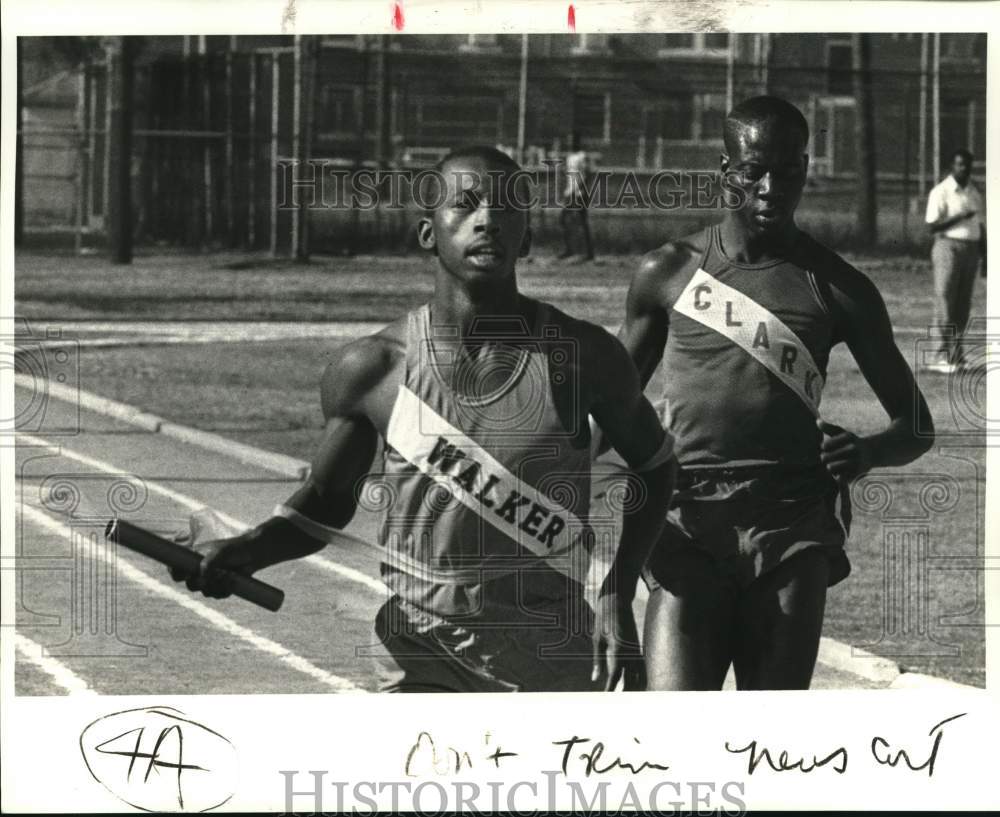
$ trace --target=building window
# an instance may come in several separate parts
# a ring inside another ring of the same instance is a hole
[[[579,55],[588,54],[595,54],[606,55],[610,53],[609,35],[605,34],[578,34],[576,43],[571,48],[571,53]]]
[[[694,116],[694,96],[685,95],[672,98],[662,103],[657,112],[659,116],[658,135],[666,141],[688,141],[692,139]]]
[[[853,47],[849,41],[829,41],[827,45],[827,94],[847,96],[853,95]]]
[[[664,42],[661,50],[684,50],[689,51],[694,49],[694,44],[695,34],[666,34],[662,36]]]
[[[701,94],[694,97],[694,126],[692,138],[699,141],[713,141],[722,139],[725,118],[728,113],[725,94]]]
[[[480,94],[432,95],[409,97],[407,103],[407,118],[405,132],[412,141],[424,145],[448,145],[481,141],[488,144],[495,144],[503,138],[503,103],[499,96],[485,92]]]
[[[834,130],[833,121],[834,117],[832,106],[828,106],[821,100],[813,98],[809,106],[811,139],[809,149],[810,164],[809,169],[810,173],[820,176],[831,176],[833,171],[833,143]]]
[[[854,138],[856,103],[855,97],[833,96],[815,96],[802,106],[810,122],[811,140],[809,149],[810,157],[810,173],[822,177],[828,177],[857,171]]]
[[[316,129],[321,137],[333,138],[349,136],[356,136],[360,127],[361,89],[355,86],[320,84],[316,108]]]
[[[971,61],[975,59],[975,34],[958,33],[956,34],[940,34],[940,54],[942,61]]]
[[[595,92],[593,93],[578,93],[574,98],[574,118],[573,122],[575,133],[583,140],[606,143],[610,142],[611,127],[611,92]]]
[[[642,134],[644,143],[651,146],[661,142],[675,142],[679,143],[696,142],[701,144],[721,142],[726,112],[726,96],[722,94],[680,94],[646,106],[643,110],[643,127]]]
[[[484,52],[493,53],[501,51],[496,34],[469,33],[465,41],[459,45],[459,50],[463,52]]]
[[[321,46],[324,48],[334,48],[354,50],[363,50],[364,46],[364,35],[330,35],[324,36],[321,40]]]
[[[726,33],[693,33],[689,34],[667,34],[663,35],[662,45],[658,52],[661,57],[694,56],[723,58],[727,56],[730,43],[730,35]]]

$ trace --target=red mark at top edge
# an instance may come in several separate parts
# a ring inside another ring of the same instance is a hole
[[[575,10],[573,4],[570,4],[568,8],[567,25],[570,30],[575,32],[576,21],[575,16]]]
[[[401,2],[397,1],[394,5],[394,9],[392,21],[393,27],[398,31],[402,31],[405,25],[403,11]]]

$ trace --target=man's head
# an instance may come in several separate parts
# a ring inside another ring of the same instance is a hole
[[[951,153],[951,174],[959,184],[963,186],[967,184],[971,176],[974,159],[973,154],[968,150],[964,148],[958,148]]]
[[[725,151],[720,158],[726,186],[735,192],[739,205],[735,214],[751,234],[762,235],[779,234],[791,224],[804,187],[808,165],[806,150],[809,139],[809,127],[802,113],[792,104],[780,98],[771,96],[757,96],[739,103],[727,116],[724,126]]]
[[[519,165],[508,155],[492,147],[472,146],[454,150],[437,164],[433,175],[435,190],[430,199],[435,206],[418,223],[418,238],[422,247],[435,253],[441,266],[453,276],[467,283],[478,283],[512,276],[517,259],[530,251],[531,234],[528,222],[528,185]]]

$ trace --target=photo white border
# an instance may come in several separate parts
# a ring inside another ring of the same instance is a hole
[[[996,627],[986,627],[987,690],[837,691],[734,693],[654,693],[505,696],[501,695],[431,696],[414,700],[405,696],[162,696],[15,698],[13,680],[14,571],[7,568],[14,548],[14,452],[9,440],[0,440],[0,529],[5,570],[0,571],[4,636],[0,645],[0,688],[3,809],[7,811],[134,811],[93,781],[82,762],[77,741],[82,727],[99,716],[133,707],[170,704],[229,737],[239,749],[241,789],[221,810],[284,810],[281,770],[299,770],[298,788],[308,785],[306,770],[329,770],[327,780],[401,780],[404,755],[419,731],[430,728],[440,740],[466,748],[481,748],[485,731],[522,754],[521,773],[554,767],[551,741],[574,734],[599,737],[620,750],[630,749],[638,736],[651,759],[668,759],[679,781],[733,781],[737,762],[720,744],[754,737],[780,748],[821,753],[840,745],[850,746],[851,765],[843,776],[825,768],[809,773],[757,774],[748,780],[744,801],[751,808],[946,809],[999,807],[995,745],[1000,728],[1000,637]],[[393,1],[353,2],[326,0],[162,0],[138,3],[121,0],[7,0],[2,7],[2,124],[0,214],[0,334],[10,336],[14,311],[13,268],[15,41],[16,35],[392,33]],[[820,2],[608,2],[581,0],[574,2],[577,32],[654,31],[711,29],[743,32],[912,31],[987,31],[990,36],[987,76],[1000,77],[996,43],[998,9],[991,2],[920,2],[824,0]],[[567,32],[567,2],[517,0],[437,3],[402,0],[406,34],[466,32]],[[961,711],[969,714],[949,727],[934,777],[871,765],[865,755],[873,730],[918,747],[933,723]],[[1000,543],[996,478],[986,480],[986,622],[1000,622]],[[994,201],[1000,188],[1000,112],[995,81],[987,93],[987,190]],[[0,417],[13,417],[13,383],[8,370],[0,370]],[[994,283],[986,300],[991,330],[1000,331],[1000,296]],[[996,443],[987,450],[987,474],[999,474],[1000,449]],[[989,378],[988,406],[1000,406],[998,378]],[[988,206],[989,234],[1000,236],[1000,213]],[[470,781],[499,779],[480,768],[462,778]],[[524,788],[515,803],[528,805]]]

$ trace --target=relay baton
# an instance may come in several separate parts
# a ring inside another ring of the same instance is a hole
[[[108,522],[105,532],[106,539],[114,538],[119,544],[153,559],[180,572],[190,575],[198,572],[203,555],[189,548],[161,537],[122,519],[114,518]],[[237,596],[273,612],[280,608],[284,599],[284,591],[250,576],[235,572],[222,570],[227,576],[232,593]]]

